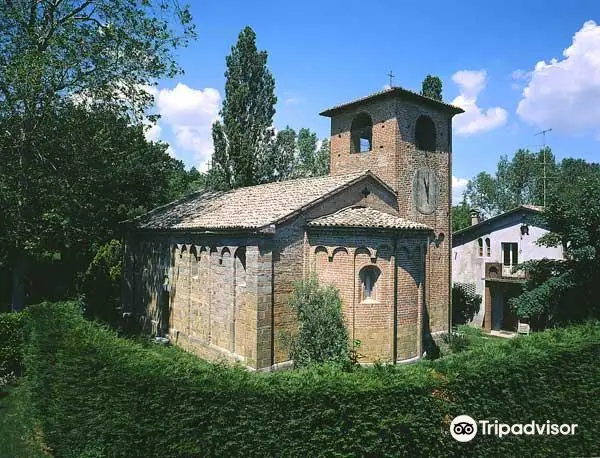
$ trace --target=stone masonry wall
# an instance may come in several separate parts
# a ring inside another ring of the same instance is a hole
[[[126,271],[124,301],[128,309],[146,317],[148,325],[156,332],[166,331],[175,343],[209,359],[222,358],[241,361],[248,366],[256,368],[259,355],[257,322],[263,300],[259,300],[259,286],[262,273],[257,239],[240,237],[221,238],[188,234],[177,234],[164,236],[140,235],[129,238],[126,245]],[[164,287],[166,275],[169,287]]]

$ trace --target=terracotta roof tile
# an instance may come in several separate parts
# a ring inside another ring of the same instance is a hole
[[[201,191],[154,210],[131,221],[138,229],[244,229],[261,228],[279,222],[335,192],[346,187],[367,176],[380,180],[369,171],[365,171],[344,175],[297,179],[235,189],[227,192],[211,192]]]
[[[353,227],[357,228],[361,227],[370,228],[395,229],[416,230],[432,230],[429,226],[411,221],[367,207],[354,206],[343,209],[335,213],[318,218],[309,222],[309,226],[316,227]]]
[[[395,86],[354,100],[349,102],[337,105],[320,113],[323,116],[331,116],[336,113],[352,106],[374,98],[386,97],[395,95],[407,99],[411,99],[437,108],[441,110],[455,114],[459,114],[465,112],[462,108],[421,95],[413,91],[398,87]]]

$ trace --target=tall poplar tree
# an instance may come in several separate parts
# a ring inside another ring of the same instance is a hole
[[[208,176],[208,186],[214,189],[224,190],[257,184],[261,182],[265,173],[260,164],[269,163],[260,159],[271,149],[274,135],[272,126],[277,98],[274,93],[275,81],[267,66],[267,51],[257,51],[255,32],[249,27],[245,27],[239,35],[237,43],[232,47],[230,55],[226,57],[226,73],[225,97],[220,113],[222,120],[214,122],[212,133],[213,137],[214,151]]]

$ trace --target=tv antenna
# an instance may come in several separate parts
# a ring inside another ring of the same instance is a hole
[[[542,135],[543,141],[542,151],[543,155],[543,203],[544,209],[546,206],[546,183],[547,179],[546,172],[546,134],[552,131],[552,127],[547,129],[543,130],[534,134],[535,136]]]

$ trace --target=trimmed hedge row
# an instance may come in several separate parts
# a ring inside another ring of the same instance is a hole
[[[23,313],[7,313],[0,313],[0,376],[4,372],[20,374],[23,357],[23,349],[24,345],[23,336]]]
[[[587,456],[600,454],[600,326],[590,325],[542,333],[475,349],[432,362],[358,370],[348,374],[326,366],[294,372],[258,373],[205,362],[175,348],[139,344],[118,338],[113,332],[82,319],[75,304],[44,304],[31,308],[26,320],[26,384],[32,395],[34,411],[47,443],[59,457],[151,456],[414,456]],[[579,423],[575,436],[515,436],[499,439],[494,436],[477,436],[471,443],[457,443],[449,434],[450,419],[459,414],[505,423],[532,422]]]

